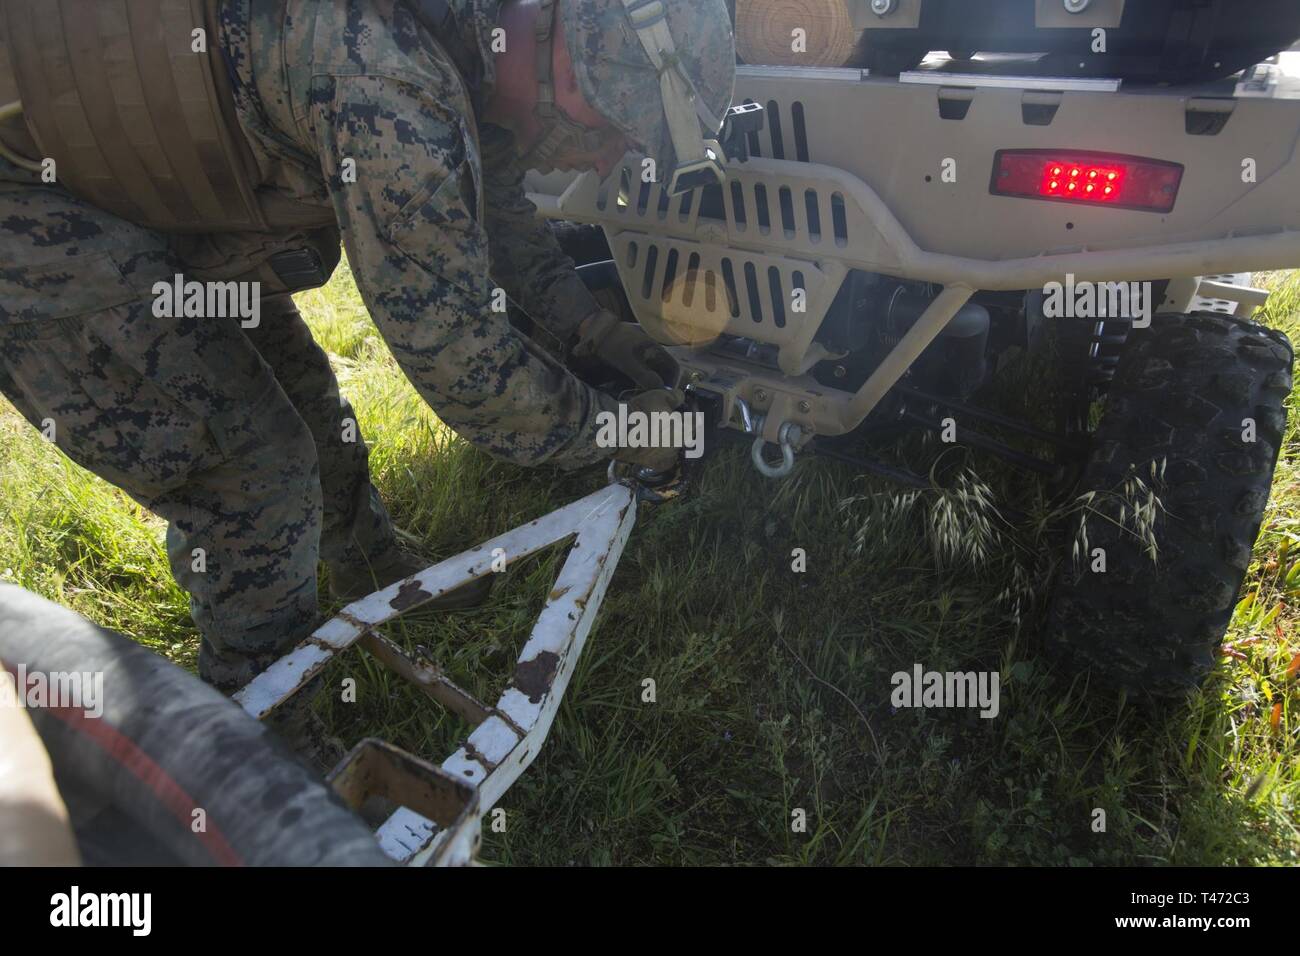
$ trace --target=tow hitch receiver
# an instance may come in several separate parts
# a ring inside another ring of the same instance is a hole
[[[624,484],[614,484],[351,604],[247,685],[234,699],[250,714],[262,720],[303,687],[337,654],[360,642],[373,657],[476,727],[462,747],[441,763],[441,771],[474,790],[459,815],[430,820],[428,804],[414,808],[412,794],[428,794],[427,786],[381,786],[393,802],[408,801],[381,826],[376,836],[388,856],[407,865],[468,862],[466,846],[474,842],[481,820],[536,757],[548,733],[636,519],[635,491]],[[484,704],[452,682],[438,665],[414,660],[377,632],[379,627],[461,585],[490,574],[553,545],[569,541],[571,549],[516,664],[513,678],[493,705]],[[371,747],[354,753],[335,775],[346,779],[359,763],[399,770],[398,778],[411,781],[412,758],[393,749],[378,753]]]

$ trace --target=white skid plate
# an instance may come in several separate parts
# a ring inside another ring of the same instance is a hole
[[[476,726],[465,744],[442,763],[442,769],[478,787],[477,816],[487,813],[536,757],[550,729],[636,518],[634,491],[616,483],[347,606],[238,693],[234,699],[252,716],[263,719],[310,681],[334,655],[359,642],[380,661]],[[512,681],[493,706],[484,705],[450,681],[438,666],[414,660],[377,632],[377,628],[466,583],[493,573],[493,562],[510,564],[571,538],[572,547],[516,665]],[[376,834],[384,850],[397,861],[419,866],[435,858],[440,862],[467,862],[466,852],[449,853],[442,843],[459,838],[404,807],[392,815]],[[477,834],[478,818],[471,828]]]

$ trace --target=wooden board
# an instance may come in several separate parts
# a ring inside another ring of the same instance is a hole
[[[860,34],[852,25],[849,9],[851,0],[736,0],[736,42],[741,59],[749,64],[834,67],[843,66],[851,59]],[[795,30],[803,30],[803,35],[797,35]]]

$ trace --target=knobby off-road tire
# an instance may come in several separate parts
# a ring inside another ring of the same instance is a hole
[[[1067,554],[1049,606],[1048,647],[1075,665],[1087,666],[1106,685],[1156,696],[1174,696],[1199,686],[1215,664],[1218,647],[1229,622],[1261,524],[1286,424],[1284,404],[1292,384],[1293,350],[1285,335],[1244,320],[1213,313],[1156,315],[1149,328],[1134,331],[1117,369],[1078,493],[1097,492],[1087,524],[1087,552],[1076,562]],[[1158,561],[1153,565],[1145,543],[1119,525],[1122,507],[1130,529],[1135,501],[1123,501],[1124,484],[1131,475],[1142,479],[1160,498],[1153,529]],[[1091,570],[1095,548],[1105,549],[1105,573]],[[1255,442],[1247,442],[1248,419],[1254,422]],[[1164,480],[1152,480],[1153,464]]]

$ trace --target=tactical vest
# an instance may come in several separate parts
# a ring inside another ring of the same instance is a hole
[[[331,209],[296,203],[259,189],[259,171],[236,117],[229,70],[220,46],[217,15],[221,0],[0,0],[0,108],[8,102],[6,90],[16,90],[37,156],[56,161],[58,182],[73,194],[133,223],[170,233],[273,232],[319,228],[335,223]],[[410,0],[410,5],[434,36],[451,38],[456,21],[446,0]],[[22,153],[25,136],[0,127],[0,139],[13,152]],[[467,82],[474,84],[476,64],[466,62]],[[464,57],[461,43],[448,42],[447,50]]]

